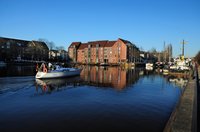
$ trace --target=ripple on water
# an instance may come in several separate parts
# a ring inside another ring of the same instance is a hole
[[[36,79],[32,76],[27,76],[25,77],[6,77],[0,78],[0,86],[1,84],[0,90],[0,94],[3,94],[9,92],[14,93],[19,90],[21,89],[28,88],[33,85],[34,79]]]

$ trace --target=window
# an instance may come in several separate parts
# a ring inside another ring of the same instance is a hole
[[[10,42],[8,42],[6,44],[8,49],[9,47],[10,49]]]
[[[17,43],[18,47],[19,46],[23,45],[21,43]]]

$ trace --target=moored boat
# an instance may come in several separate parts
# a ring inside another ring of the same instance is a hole
[[[178,59],[178,61],[177,59],[175,63],[177,64],[170,66],[170,70],[173,71],[189,71],[190,69],[189,65],[186,64],[185,60]]]
[[[146,70],[153,70],[153,63],[146,63]]]
[[[163,74],[166,75],[169,73],[169,66],[167,65],[165,65],[163,69]]]

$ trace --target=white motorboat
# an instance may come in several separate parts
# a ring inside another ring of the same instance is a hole
[[[37,73],[35,77],[38,79],[43,79],[47,78],[45,79],[52,78],[57,78],[68,77],[73,76],[80,75],[81,69],[75,68],[63,68],[57,65],[56,66],[55,70],[46,70],[48,69],[44,66],[46,65],[41,66],[43,67],[43,70],[39,70]]]

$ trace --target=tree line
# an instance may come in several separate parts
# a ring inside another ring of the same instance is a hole
[[[49,41],[49,40],[43,38],[39,38],[38,41],[46,43],[50,51],[51,50],[62,50],[66,49],[62,46],[56,46],[54,42],[53,41]]]
[[[200,51],[196,54],[195,59],[195,60],[200,66]]]

